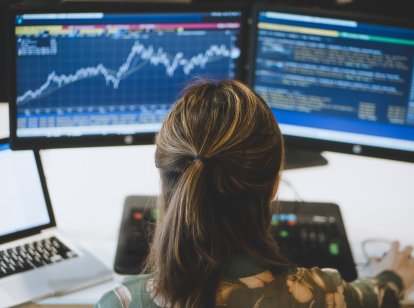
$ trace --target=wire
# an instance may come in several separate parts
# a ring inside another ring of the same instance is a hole
[[[391,247],[393,241],[385,238],[370,238],[363,240],[361,244],[362,252],[366,260],[365,265],[369,265],[370,261],[375,258],[382,258],[388,251]],[[377,251],[381,251],[382,255],[374,255],[373,256],[372,251],[370,252],[369,246],[371,246],[371,250]],[[376,247],[373,250],[372,247]]]
[[[302,202],[304,202],[304,200],[300,195],[295,187],[289,181],[284,178],[283,177],[281,181],[293,192],[293,193],[296,199],[295,201]]]

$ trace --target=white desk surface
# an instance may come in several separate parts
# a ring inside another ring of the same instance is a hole
[[[112,269],[124,199],[127,195],[155,195],[159,193],[159,177],[153,161],[155,146],[128,146],[124,147],[113,147],[46,150],[41,153],[54,210],[58,226],[78,243],[92,252]],[[371,238],[399,239],[403,245],[414,245],[414,164],[408,163],[327,152],[325,156],[329,162],[327,166],[285,171],[282,177],[291,183],[304,201],[336,202],[341,208],[348,236],[356,262],[364,261],[360,245],[364,239]],[[110,290],[120,279],[119,275],[112,281],[70,294],[41,301],[42,304],[94,304],[106,290]],[[294,200],[296,196],[288,185],[282,183],[279,193],[279,200]],[[0,106],[0,137],[6,133],[2,129],[7,120],[4,114],[4,107]],[[409,296],[414,300],[414,292]]]
[[[113,263],[124,198],[129,195],[156,195],[159,191],[159,177],[153,162],[155,146],[131,146],[121,147],[48,150],[41,152],[58,226],[83,246],[89,249],[108,266],[112,267]],[[285,171],[282,177],[290,182],[304,201],[323,201],[337,203],[341,208],[349,239],[357,262],[363,261],[361,243],[364,239],[373,238],[398,239],[403,244],[414,245],[414,190],[412,186],[414,175],[414,164],[413,164],[334,153],[324,153],[329,162],[327,166]],[[41,303],[94,303],[106,291],[112,288],[120,277],[116,276],[114,281],[85,290],[61,297],[51,298]],[[292,200],[296,198],[290,186],[282,183],[279,195],[280,200]]]

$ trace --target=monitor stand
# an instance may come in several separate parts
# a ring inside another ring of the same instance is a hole
[[[302,168],[320,166],[327,165],[328,161],[324,158],[321,152],[314,151],[302,150],[294,148],[286,148],[285,157],[285,170],[295,169]]]

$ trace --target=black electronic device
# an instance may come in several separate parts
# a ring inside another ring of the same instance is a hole
[[[309,268],[314,266],[338,269],[344,279],[348,281],[351,281],[357,278],[357,274],[356,267],[350,247],[340,209],[338,205],[332,203],[310,202],[281,201],[273,203],[274,211],[271,222],[273,235],[281,251],[291,260],[295,263],[300,266]]]
[[[337,205],[329,203],[318,203],[283,201],[273,203],[274,211],[272,218],[272,232],[282,252],[298,266],[311,267],[315,266],[335,268],[339,270],[345,280],[350,281],[357,278],[356,268],[345,230],[340,210]],[[125,201],[115,260],[114,271],[120,274],[137,274],[141,272],[149,247],[149,239],[154,231],[156,219],[155,204],[156,196],[128,196]]]
[[[119,233],[116,253],[114,265],[115,272],[119,274],[139,274],[143,269],[144,263],[147,256],[152,235],[155,228],[156,218],[156,196],[136,196],[129,196],[125,199],[124,206]]]
[[[191,4],[173,3],[169,4],[117,2],[63,3],[59,5],[16,5],[11,9],[7,45],[11,56],[8,78],[10,82],[10,132],[13,149],[120,145],[137,144],[151,144],[163,121],[180,92],[191,81],[198,78],[218,79],[243,79],[244,62],[243,42],[246,18],[244,6],[237,4]]]
[[[345,11],[265,3],[258,3],[253,7],[252,29],[249,41],[250,47],[248,81],[252,86],[268,103],[279,123],[287,146],[290,151],[301,150],[312,152],[333,151],[414,162],[414,19],[409,19],[379,16],[362,15]],[[299,156],[299,160],[306,160],[309,158]],[[287,158],[294,157],[288,153]]]

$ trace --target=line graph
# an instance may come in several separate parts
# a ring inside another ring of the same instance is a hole
[[[137,40],[132,47],[130,52],[125,62],[119,68],[116,72],[107,68],[102,62],[93,67],[87,67],[78,69],[75,73],[67,75],[63,74],[59,75],[53,70],[48,76],[46,81],[38,88],[34,90],[29,90],[16,98],[17,104],[21,105],[53,92],[63,87],[87,78],[92,78],[101,75],[104,77],[106,85],[112,85],[113,89],[118,89],[120,82],[134,69],[133,62],[137,58],[155,66],[161,65],[165,67],[166,76],[173,77],[176,70],[182,68],[184,75],[189,75],[196,66],[202,69],[210,62],[223,58],[237,59],[240,55],[240,50],[237,48],[228,49],[224,44],[219,45],[213,44],[204,52],[188,58],[186,58],[182,52],[178,52],[172,57],[162,48],[155,49],[151,44],[147,47]]]
[[[156,131],[161,124],[181,90],[191,80],[199,77],[203,78],[222,79],[235,78],[241,51],[238,44],[239,30],[220,29],[201,31],[155,31],[134,33],[130,32],[113,34],[93,35],[69,35],[55,36],[43,34],[41,38],[34,36],[22,37],[20,47],[28,46],[35,52],[22,51],[16,62],[16,87],[17,123],[19,136],[52,136],[104,134],[124,134],[145,131]],[[56,53],[41,54],[42,48],[49,46],[53,39],[56,44]],[[27,45],[23,40],[28,39]],[[39,46],[38,53],[35,46]]]

